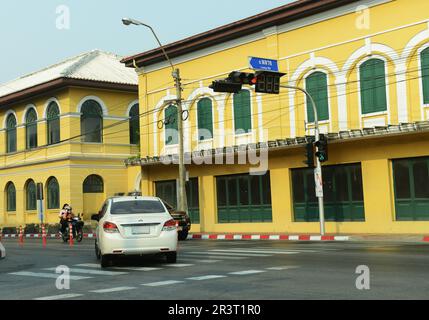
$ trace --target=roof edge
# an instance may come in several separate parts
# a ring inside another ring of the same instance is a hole
[[[165,45],[164,48],[171,59],[196,50],[207,48],[223,42],[245,36],[263,29],[293,21],[325,11],[346,5],[360,0],[299,0],[289,4],[269,10],[264,12],[199,34]],[[128,67],[143,67],[164,61],[165,57],[160,48],[157,48],[135,55],[127,57],[120,61]]]
[[[138,92],[138,84],[125,84],[101,81],[78,79],[62,77],[19,91],[0,97],[0,105],[3,106],[7,104],[14,104],[31,98],[38,95],[51,91],[73,86],[94,88],[97,89],[114,90],[130,92]]]

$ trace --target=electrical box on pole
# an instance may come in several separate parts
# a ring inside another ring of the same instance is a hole
[[[308,168],[315,168],[315,162],[314,164],[315,156],[314,149],[314,145],[311,141],[310,143],[307,143],[305,147],[305,153],[306,159],[304,162],[304,164],[306,164]]]

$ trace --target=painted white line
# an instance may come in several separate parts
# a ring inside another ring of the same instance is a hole
[[[4,247],[0,241],[0,259],[5,258],[6,256],[6,251]]]
[[[101,265],[100,264],[96,264],[89,263],[85,264],[78,264],[73,266],[77,267],[81,267],[96,268],[101,268]]]
[[[69,299],[83,296],[83,294],[65,294],[61,295],[47,297],[37,298],[33,300],[54,300]]]
[[[150,272],[151,271],[163,270],[163,268],[145,267],[115,267],[110,269],[129,271]]]
[[[212,259],[206,260],[194,259],[188,258],[182,259],[184,261],[189,261],[199,263],[215,263],[222,262],[222,260],[210,260]]]
[[[221,252],[228,252],[247,253],[255,253],[260,254],[258,253],[264,254],[262,253],[279,254],[297,254],[300,252],[296,251],[271,251],[257,250],[239,249],[230,249],[224,250],[220,249],[217,249],[212,251]]]
[[[212,259],[232,260],[238,260],[249,259],[245,257],[225,256],[221,256],[219,255],[213,256],[211,256],[210,253],[205,253],[208,255],[203,257],[205,258]],[[195,258],[195,256],[201,256],[201,254],[190,253],[186,253],[186,255],[182,254],[181,256],[185,258],[189,256],[193,258]]]
[[[98,290],[94,290],[88,292],[97,293],[109,293],[116,292],[127,291],[137,289],[136,287],[118,287],[116,288],[104,289]]]
[[[209,250],[211,251],[198,253],[199,254],[205,254],[216,255],[235,256],[255,257],[268,257],[272,255],[269,255],[265,254],[241,253],[229,253],[224,250],[217,252],[218,250]]]
[[[170,280],[172,281],[168,281],[156,282],[152,283],[142,284],[142,286],[147,286],[154,287],[170,285],[182,283],[184,283],[184,281],[180,281]]]
[[[228,274],[235,275],[246,275],[257,274],[267,272],[264,270],[245,270],[247,271],[232,272]]]
[[[194,266],[194,264],[165,264],[162,266],[167,267],[174,267],[178,268],[187,267]]]
[[[266,268],[266,270],[277,271],[290,270],[294,269],[298,269],[301,267],[299,266],[285,266],[281,267],[276,267]]]
[[[50,278],[55,279],[59,277],[60,276],[59,274],[51,273],[44,273],[28,272],[22,271],[24,272],[9,273],[9,275],[20,276],[36,277],[41,278]],[[70,280],[77,280],[90,279],[91,277],[78,276],[74,276],[70,275]]]
[[[187,280],[200,281],[216,279],[221,278],[225,278],[228,276],[218,275],[206,275],[208,276],[195,277],[187,278]]]
[[[94,275],[104,275],[109,276],[122,275],[129,274],[126,272],[118,272],[97,270],[93,270],[76,268],[70,268],[70,272],[77,273],[89,274]],[[53,271],[57,269],[55,268],[47,268],[43,270],[48,270]]]

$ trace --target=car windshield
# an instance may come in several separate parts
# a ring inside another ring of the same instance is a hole
[[[139,214],[160,213],[164,213],[165,209],[160,201],[156,200],[131,200],[129,201],[122,201],[113,203],[111,209],[111,214]]]

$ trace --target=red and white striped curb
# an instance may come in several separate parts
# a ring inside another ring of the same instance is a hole
[[[429,242],[429,236],[425,236],[427,237],[424,237],[423,241],[425,242]]]
[[[239,234],[192,234],[188,236],[188,239],[201,240],[270,240],[293,241],[349,241],[350,237],[346,236],[323,236],[301,235],[261,235]]]
[[[19,235],[17,234],[7,234],[0,236],[5,239],[12,238],[19,238]],[[42,238],[42,234],[25,234],[25,238]],[[50,234],[46,236],[49,238],[60,238],[60,235],[58,234]],[[84,238],[95,238],[96,235],[91,233],[89,234],[84,234]]]

